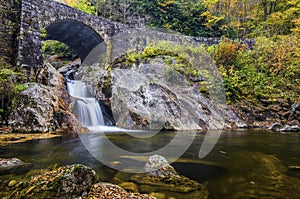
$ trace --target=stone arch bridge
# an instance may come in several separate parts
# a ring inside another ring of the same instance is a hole
[[[0,0],[0,58],[13,65],[18,65],[27,68],[37,68],[43,66],[42,47],[41,40],[46,39],[57,40],[66,43],[74,49],[83,61],[91,50],[103,41],[107,44],[110,40],[112,36],[119,32],[128,30],[130,27],[124,24],[112,21],[92,15],[86,13],[52,0]],[[221,38],[197,38],[187,37],[198,43],[203,43],[209,45],[218,43]],[[173,35],[170,39],[180,40],[180,36]],[[47,35],[43,35],[45,31]]]
[[[72,47],[78,54],[82,61],[92,49],[100,43],[104,41],[107,42],[112,35],[125,29],[126,25],[95,16],[70,7],[53,0],[0,0],[1,21],[0,34],[1,38],[0,43],[1,57],[4,57],[10,63],[24,66],[39,67],[43,65],[42,51],[41,46],[42,36],[47,36],[43,39],[50,40],[57,40],[65,43]],[[47,29],[47,35],[42,35]]]

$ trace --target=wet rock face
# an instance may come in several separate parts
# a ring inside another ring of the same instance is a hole
[[[22,92],[14,103],[15,108],[14,109],[9,117],[9,124],[13,131],[16,132],[28,133],[33,132],[39,133],[48,132],[59,130],[71,131],[75,131],[80,124],[72,113],[68,104],[72,102],[66,90],[63,76],[58,73],[51,65],[47,64],[45,68],[41,71],[38,79],[39,83],[27,83],[28,89]]]
[[[112,81],[112,98],[111,96],[112,109],[116,122],[117,126],[129,129],[138,129],[151,130],[155,129],[180,130],[195,130],[218,129],[223,128],[222,118],[210,103],[210,102],[201,96],[197,89],[193,88],[183,76],[166,64],[153,61],[155,62],[148,64],[141,64],[130,69],[115,69],[111,71]]]

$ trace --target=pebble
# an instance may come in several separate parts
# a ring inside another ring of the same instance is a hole
[[[8,183],[8,187],[12,187],[16,185],[17,183],[17,181],[16,180],[12,180]]]

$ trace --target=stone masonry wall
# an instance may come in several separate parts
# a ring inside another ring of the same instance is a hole
[[[21,24],[20,31],[19,47],[18,62],[17,64],[29,70],[32,68],[36,69],[43,66],[42,48],[41,41],[41,30],[39,20],[39,13],[40,6],[36,0],[23,0],[22,3]]]
[[[12,65],[16,65],[16,57],[18,49],[18,45],[17,38],[19,34],[20,27],[21,5],[21,0],[0,0],[0,59]]]

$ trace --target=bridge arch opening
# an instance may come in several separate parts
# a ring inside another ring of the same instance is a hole
[[[104,40],[94,29],[87,25],[81,22],[74,20],[61,20],[63,21],[59,21],[52,23],[46,27],[47,34],[44,40],[56,40],[64,43],[71,47],[78,55],[80,58],[82,62],[83,62],[90,52],[98,45],[104,41]]]

